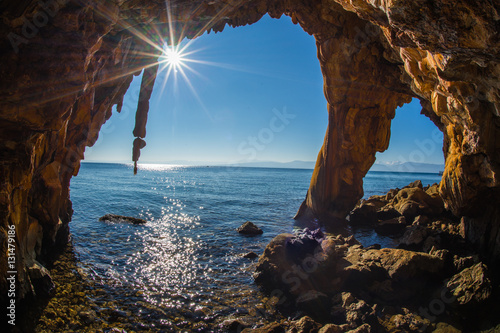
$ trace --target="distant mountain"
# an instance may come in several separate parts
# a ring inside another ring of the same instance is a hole
[[[247,162],[229,164],[232,166],[243,167],[248,167],[271,168],[280,168],[303,169],[314,169],[315,162],[309,161],[305,161],[295,160],[297,161],[285,162],[279,162],[263,161]]]
[[[401,172],[422,173],[438,173],[444,171],[444,165],[440,164],[421,163],[407,162],[402,163],[400,162],[396,162],[392,163],[375,163],[370,170],[371,171]]]
[[[439,164],[404,162],[405,163],[397,162],[391,163],[375,163],[370,170],[371,171],[399,172],[422,173],[438,173],[444,171],[444,165]],[[284,168],[307,169],[314,169],[315,162],[311,161],[303,161],[298,160],[290,162],[282,162],[260,161],[236,163],[230,164],[231,166],[246,167],[277,168]]]

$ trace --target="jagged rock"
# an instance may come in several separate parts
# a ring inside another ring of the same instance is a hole
[[[126,222],[134,224],[146,224],[147,222],[146,220],[139,218],[132,217],[119,215],[111,214],[107,214],[98,219],[100,220],[98,221],[117,222]]]
[[[263,233],[262,229],[261,229],[254,224],[254,223],[247,221],[241,226],[237,229],[238,233],[248,235],[259,235]]]
[[[458,304],[462,305],[473,306],[480,304],[489,298],[492,292],[492,285],[487,272],[487,268],[483,263],[479,263],[471,267],[465,269],[452,277],[446,286],[457,300]]]
[[[322,325],[318,323],[308,316],[305,316],[300,319],[292,322],[289,328],[286,332],[289,333],[317,333],[319,329],[320,329]]]
[[[251,325],[243,320],[239,319],[228,319],[224,321],[219,325],[219,329],[223,332],[240,332]]]

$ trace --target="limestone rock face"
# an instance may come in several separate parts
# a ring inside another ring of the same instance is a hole
[[[0,295],[6,295],[7,231],[11,225],[16,227],[16,259],[20,297],[32,291],[27,266],[52,247],[66,242],[72,211],[69,190],[71,177],[77,174],[86,148],[96,142],[101,127],[111,115],[114,105],[119,113],[124,105],[123,97],[133,78],[145,68],[150,81],[143,85],[137,119],[133,159],[137,160],[145,142],[148,101],[155,75],[155,62],[161,52],[152,45],[161,42],[158,33],[168,35],[170,26],[185,33],[185,37],[194,38],[208,31],[222,31],[226,25],[239,26],[254,23],[267,13],[276,18],[286,14],[316,39],[328,108],[329,124],[304,203],[297,213],[297,218],[316,218],[329,225],[343,220],[363,194],[362,179],[375,160],[375,153],[388,149],[390,126],[396,108],[416,97],[421,101],[422,111],[443,131],[446,165],[439,191],[447,207],[457,216],[463,216],[464,235],[492,258],[500,258],[499,182],[500,158],[499,128],[500,124],[499,5],[494,1],[477,2],[450,0],[431,1],[347,0],[302,1],[296,0],[218,1],[157,0],[137,1],[23,1],[3,1],[0,5],[0,223]],[[394,207],[398,212],[407,210],[402,207]]]

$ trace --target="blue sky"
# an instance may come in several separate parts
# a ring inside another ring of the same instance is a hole
[[[147,145],[141,152],[141,163],[208,163],[217,164],[258,161],[286,162],[295,160],[314,161],[322,144],[327,124],[327,110],[323,90],[323,80],[316,54],[315,39],[284,16],[279,20],[266,17],[251,26],[225,29],[222,33],[205,34],[192,42],[186,51],[193,53],[186,57],[200,62],[188,63],[192,71],[186,70],[189,85],[178,71],[176,83],[172,75],[165,84],[165,71],[157,78],[150,103],[146,140]],[[419,114],[421,108],[417,100],[398,110],[392,126],[392,136],[389,150],[377,156],[377,163],[391,163],[408,161],[430,163],[443,163],[442,144],[442,135],[427,118]],[[133,131],[141,76],[135,78],[125,97],[122,113],[113,112],[113,117],[103,126],[98,142],[91,148],[87,148],[85,159],[89,161],[116,162],[131,162]]]

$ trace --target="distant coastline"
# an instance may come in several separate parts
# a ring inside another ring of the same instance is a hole
[[[142,163],[142,165],[167,165],[183,167],[232,167],[255,168],[285,169],[313,170],[316,162],[310,161],[273,162],[262,161],[224,164],[185,161],[174,161],[169,163]],[[406,163],[382,164],[375,163],[372,167],[369,172],[411,173],[419,173],[442,174],[445,165],[438,164],[424,163],[404,162]],[[120,164],[132,165],[132,162],[119,162],[97,161],[82,161],[82,163]]]

